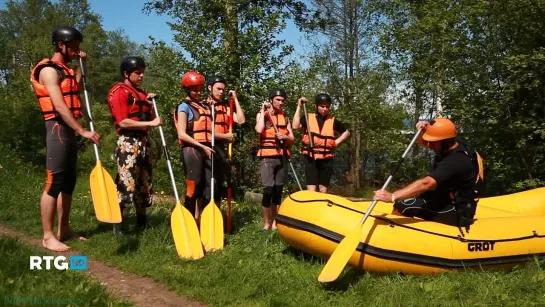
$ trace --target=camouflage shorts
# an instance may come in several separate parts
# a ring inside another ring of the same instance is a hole
[[[152,184],[152,158],[150,154],[150,143],[147,135],[126,136],[121,134],[117,142],[117,146],[115,153],[118,169],[116,180],[119,202],[122,209],[128,207],[134,203],[137,208],[145,208],[151,206]]]

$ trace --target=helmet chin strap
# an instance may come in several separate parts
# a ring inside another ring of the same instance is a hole
[[[125,77],[124,79],[125,81],[128,80],[132,87],[133,86],[134,88],[138,88],[138,87],[135,83],[131,81],[129,77]]]
[[[65,52],[64,53],[61,49],[61,55],[63,56],[64,62],[68,63],[69,62],[71,61],[68,55],[68,50],[67,52],[68,47],[67,47],[66,43],[63,42]]]
[[[441,140],[440,144],[440,148],[441,156],[442,156],[448,152],[450,148],[449,145],[448,145],[446,140]]]
[[[189,96],[189,98],[195,101],[199,101],[199,97],[195,98],[196,97],[192,97],[194,96],[190,93],[192,92],[188,90],[186,91],[188,96]]]

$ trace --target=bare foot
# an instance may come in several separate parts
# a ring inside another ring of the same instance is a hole
[[[49,239],[43,239],[42,242],[43,247],[49,250],[57,252],[62,252],[66,251],[70,249],[70,247],[64,244],[54,237],[50,237]]]
[[[267,225],[264,225],[263,229],[262,227],[262,231],[268,231],[272,228],[271,227],[268,223]]]
[[[81,241],[87,241],[87,238],[84,237],[74,232],[70,229],[67,229],[69,230],[63,232],[62,234],[58,234],[57,236],[61,242],[63,242],[65,241],[73,238],[76,237]]]

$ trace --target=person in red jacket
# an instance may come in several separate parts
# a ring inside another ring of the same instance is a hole
[[[143,81],[146,64],[142,58],[133,56],[122,58],[120,71],[124,81],[115,84],[109,91],[107,100],[113,117],[116,130],[119,135],[115,152],[118,168],[116,179],[119,203],[122,211],[134,203],[136,210],[136,221],[137,229],[145,229],[147,222],[147,208],[151,206],[152,184],[152,158],[150,150],[150,140],[148,136],[148,129],[161,125],[164,121],[159,117],[155,117],[153,110],[153,105],[150,99],[156,97],[154,93],[145,93],[140,87]],[[113,225],[115,235],[123,235],[121,222]]]
[[[78,95],[82,76],[79,68],[75,71],[67,66],[73,59],[81,58],[85,64],[86,55],[79,47],[84,38],[79,31],[71,27],[65,26],[60,26],[55,28],[52,34],[52,43],[55,47],[55,52],[51,58],[41,60],[33,69],[30,77],[46,127],[46,185],[40,200],[40,207],[43,232],[42,244],[44,248],[58,252],[66,251],[70,247],[61,242],[77,235],[72,231],[68,221],[72,202],[72,194],[76,184],[77,146],[76,133],[98,144],[101,136],[95,132],[87,131],[77,120],[82,116],[80,99]],[[53,231],[54,218],[58,213],[58,227],[56,236]],[[86,240],[82,236],[79,240]]]
[[[303,97],[299,99],[296,111],[293,120],[293,129],[303,129],[302,147],[301,152],[304,155],[307,190],[316,191],[327,193],[330,182],[333,172],[333,160],[335,148],[350,136],[350,132],[342,122],[330,114],[330,108],[332,101],[331,96],[326,93],[320,93],[315,96],[316,113],[308,113],[308,124],[305,117],[300,118],[300,110],[303,103],[306,103],[306,98]],[[337,139],[335,136],[335,131],[340,135]],[[312,143],[310,142],[309,131],[312,137]]]

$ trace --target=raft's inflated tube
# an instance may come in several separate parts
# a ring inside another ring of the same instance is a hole
[[[507,269],[536,257],[545,258],[545,187],[532,190],[503,196],[480,199],[475,220],[468,233],[463,229],[420,219],[391,215],[392,204],[379,202],[361,229],[361,242],[349,260],[350,265],[367,271],[380,273],[401,272],[412,274],[428,274],[469,268],[480,269]],[[310,191],[300,191],[290,195],[282,202],[277,219],[278,229],[285,242],[292,247],[323,258],[328,258],[345,235],[354,228],[372,202],[353,202],[343,197]]]

